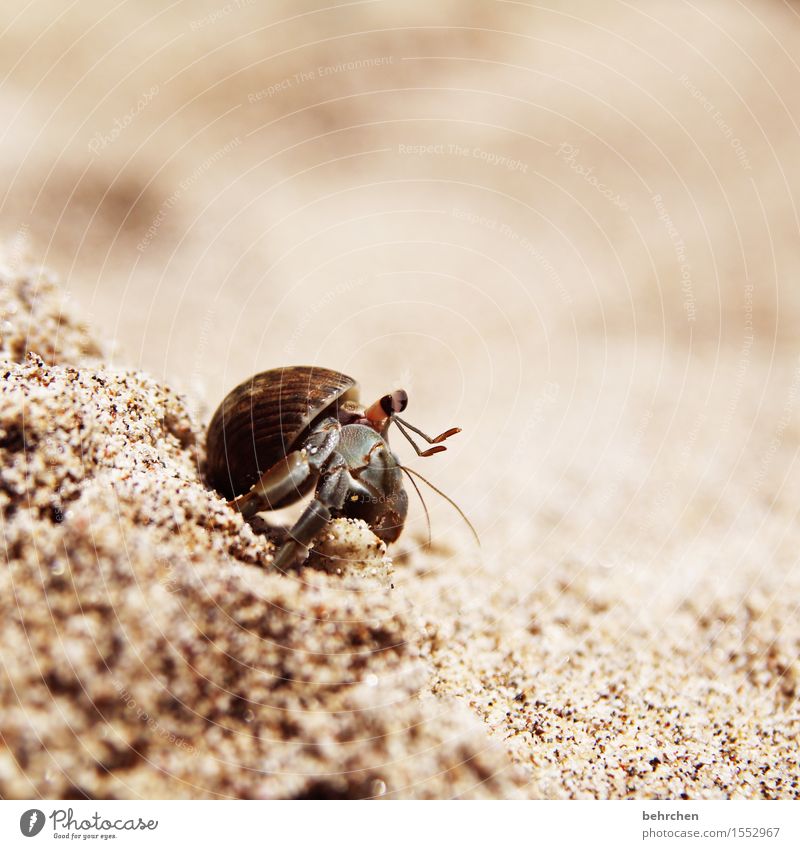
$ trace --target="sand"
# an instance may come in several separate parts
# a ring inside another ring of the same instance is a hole
[[[33,273],[2,278],[4,315],[12,319],[3,347],[0,497],[3,511],[2,646],[0,793],[3,797],[372,797],[494,796],[517,792],[512,770],[464,708],[431,699],[414,616],[402,594],[395,591],[385,549],[366,527],[342,521],[321,542],[328,559],[288,576],[269,570],[273,547],[203,484],[197,468],[203,433],[176,394],[142,374],[93,365],[96,348],[77,323],[62,318],[54,286]],[[31,351],[20,362],[13,355],[31,322],[58,329],[59,343],[47,349],[48,360]]]
[[[797,157],[800,25],[791,5],[762,2],[678,4],[414,2],[346,5],[245,4],[223,14],[215,0],[167,10],[153,0],[100,19],[92,2],[64,12],[54,0],[37,0],[3,26],[0,167],[3,262],[2,502],[3,526],[0,796],[465,796],[551,798],[797,798],[798,790],[800,362],[797,358],[800,168]],[[446,453],[423,461],[394,436],[399,455],[458,501],[480,532],[480,549],[451,507],[426,490],[434,537],[430,547],[418,504],[400,541],[384,552],[365,528],[338,523],[305,570],[290,577],[270,571],[271,538],[243,524],[202,482],[203,428],[226,391],[257,370],[302,362],[336,368],[357,378],[368,401],[401,384],[410,392],[408,419],[429,432],[460,426]]]
[[[519,581],[469,561],[458,564],[446,548],[422,546],[395,565],[366,526],[341,520],[323,538],[308,566],[291,575],[270,568],[273,543],[250,528],[201,479],[203,430],[189,416],[182,398],[143,374],[103,367],[101,350],[60,304],[57,287],[37,270],[13,274],[7,268],[2,283],[4,323],[0,483],[5,560],[2,576],[2,734],[0,789],[3,797],[432,797],[705,798],[798,796],[796,587],[778,579],[775,598],[750,585],[744,598],[712,586],[687,594],[669,614],[669,629],[641,614],[634,576],[618,565],[566,562],[522,596]],[[50,346],[20,356],[23,340]],[[46,337],[26,332],[34,325],[48,330]]]

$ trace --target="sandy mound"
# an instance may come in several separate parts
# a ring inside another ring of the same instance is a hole
[[[27,251],[60,274],[95,337],[138,372],[123,372],[59,307],[61,296],[34,271],[5,276],[0,334],[8,363],[2,398],[3,593],[1,794],[201,794],[511,795],[511,762],[534,797],[796,797],[798,793],[800,362],[797,356],[800,170],[800,19],[789,3],[477,3],[465,0],[297,5],[295,0],[221,5],[214,0],[167,6],[155,0],[120,5],[36,0],[0,8],[3,49],[0,234],[18,265]],[[434,547],[424,547],[424,518],[413,494],[407,530],[385,559],[348,562],[372,537],[357,527],[339,524],[319,546],[332,556],[290,580],[270,572],[268,540],[245,527],[198,480],[202,428],[226,391],[256,371],[299,361],[338,369],[357,378],[368,401],[401,384],[411,394],[409,419],[427,431],[462,426],[446,453],[422,462],[398,438],[397,453],[458,501],[482,534],[481,552],[449,505],[430,495]]]
[[[323,543],[327,554],[347,558],[360,549],[363,562],[347,561],[348,569],[318,557],[317,566],[288,577],[269,572],[269,545],[203,485],[197,471],[202,432],[177,395],[140,373],[112,370],[100,364],[101,351],[60,307],[57,289],[37,271],[14,274],[6,268],[2,281],[3,375],[0,408],[0,490],[6,560],[0,572],[0,642],[4,672],[0,679],[3,747],[0,751],[0,796],[9,797],[236,796],[240,797],[503,796],[516,792],[509,761],[492,749],[475,718],[430,694],[429,674],[419,656],[417,623],[388,576],[390,568],[370,531],[341,522]]]
[[[201,483],[202,431],[179,396],[140,373],[103,367],[101,350],[60,305],[57,288],[35,271],[3,277],[3,372],[0,429],[0,491],[6,551],[0,594],[2,640],[0,794],[7,797],[239,796],[243,797],[514,796],[527,778],[526,794],[538,797],[798,797],[797,642],[794,621],[797,575],[785,546],[774,549],[769,570],[748,558],[720,577],[753,532],[746,524],[720,538],[716,559],[670,565],[669,592],[656,574],[594,559],[561,559],[544,538],[534,572],[510,571],[490,555],[481,565],[440,547],[397,550],[395,567],[366,527],[339,521],[320,542],[307,568],[289,577],[270,571],[271,545]],[[711,426],[695,436],[700,448],[718,432]],[[494,749],[485,732],[503,742],[507,758]],[[464,704],[485,721],[483,731]],[[766,491],[773,482],[762,462]]]

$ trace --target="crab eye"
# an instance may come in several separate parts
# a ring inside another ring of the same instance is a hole
[[[364,411],[363,416],[371,426],[379,430],[386,428],[390,420],[406,408],[408,399],[407,393],[403,390],[396,390],[390,394],[384,395]]]
[[[393,392],[391,396],[391,412],[397,413],[401,413],[406,409],[408,401],[408,395],[404,390],[400,389]]]

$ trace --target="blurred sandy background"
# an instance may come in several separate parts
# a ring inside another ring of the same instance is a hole
[[[639,705],[686,702],[687,738],[700,739],[713,720],[750,723],[740,739],[756,752],[774,722],[789,752],[797,734],[798,471],[800,378],[795,332],[800,311],[800,156],[800,7],[790,2],[397,2],[306,3],[274,2],[80,3],[4,2],[0,22],[0,228],[10,250],[55,269],[96,335],[117,340],[116,364],[141,368],[185,393],[199,418],[206,419],[228,388],[255,371],[286,363],[318,363],[355,375],[369,398],[401,384],[410,391],[409,419],[429,432],[462,426],[448,453],[416,465],[458,500],[481,531],[481,555],[448,507],[430,498],[435,538],[447,545],[406,588],[423,616],[448,634],[432,653],[441,691],[457,695],[481,715],[538,782],[538,793],[564,794],[556,734],[514,728],[490,697],[542,685],[550,694],[538,712],[620,691]],[[571,792],[625,795],[625,776],[611,777],[617,763],[578,781]],[[547,714],[567,739],[597,739],[587,719]],[[770,763],[787,787],[797,770],[774,741]],[[732,775],[718,793],[767,793]],[[404,545],[412,558],[423,524],[417,509]],[[716,774],[696,781],[713,794]]]

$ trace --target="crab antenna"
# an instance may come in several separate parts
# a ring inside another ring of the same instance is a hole
[[[400,468],[406,473],[418,496],[423,507],[426,518],[428,543],[427,544],[430,549],[432,543],[431,526],[429,512],[417,483],[411,475],[406,467],[402,466]]]
[[[400,467],[410,475],[414,475],[427,485],[450,504],[458,513],[467,525],[474,537],[479,548],[480,546],[480,540],[476,530],[466,515],[456,502],[439,489],[417,471],[405,466]]]

